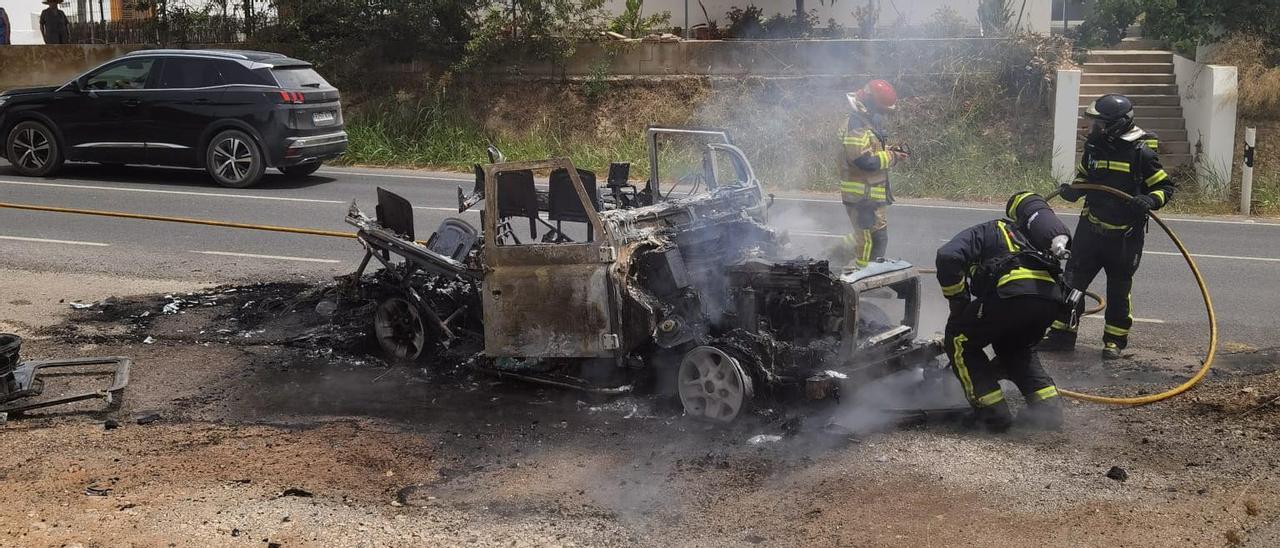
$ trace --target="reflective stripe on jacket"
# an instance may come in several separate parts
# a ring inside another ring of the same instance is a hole
[[[896,157],[886,150],[869,119],[861,113],[851,112],[840,135],[842,147],[839,162],[842,198],[847,202],[855,202],[867,199],[878,202],[887,202],[888,196],[887,188],[888,176],[887,171],[896,164]]]

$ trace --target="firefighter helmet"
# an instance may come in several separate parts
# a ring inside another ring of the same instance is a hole
[[[1122,136],[1134,127],[1133,106],[1129,98],[1120,94],[1106,94],[1094,101],[1085,111],[1085,115],[1094,120],[1092,130],[1112,139]]]
[[[897,95],[893,86],[886,81],[877,79],[869,82],[862,88],[855,93],[856,99],[873,112],[886,112],[894,110],[897,100]]]

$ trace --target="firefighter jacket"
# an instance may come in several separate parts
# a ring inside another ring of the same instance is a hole
[[[1000,298],[1031,296],[1062,302],[1064,297],[1061,281],[1061,271],[1058,261],[1033,247],[1024,232],[1008,220],[1001,219],[979,224],[962,231],[939,249],[936,256],[937,277],[945,298],[967,300],[971,296],[981,299],[993,296]]]
[[[1097,135],[1091,135],[1086,141],[1074,182],[1109,186],[1133,196],[1147,195],[1154,199],[1153,210],[1162,207],[1172,198],[1175,186],[1168,173],[1163,169],[1156,152],[1157,140],[1156,135],[1135,127],[1119,139],[1113,141]],[[1101,230],[1125,231],[1146,221],[1145,212],[1136,210],[1125,200],[1101,191],[1086,191],[1081,216]],[[1063,193],[1064,198],[1073,201],[1079,198],[1079,193],[1068,190]]]
[[[891,201],[891,190],[888,186],[888,170],[896,164],[896,156],[884,148],[884,132],[878,128],[866,111],[854,110],[849,115],[845,126],[841,134],[842,144],[839,163],[841,182],[842,200],[848,204],[865,200],[876,202],[887,203]]]

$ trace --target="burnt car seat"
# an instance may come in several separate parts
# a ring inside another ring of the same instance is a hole
[[[562,221],[587,223],[587,241],[594,241],[594,227],[589,223],[590,219],[579,197],[569,173],[566,169],[560,168],[552,171],[550,175],[548,197],[548,218],[556,223],[555,228],[561,241],[572,241],[563,233]],[[592,207],[598,212],[601,207],[595,173],[585,170],[579,169],[578,174]]]
[[[478,238],[478,231],[463,219],[447,218],[441,224],[437,230],[429,239],[426,245],[431,251],[451,258],[456,261],[462,262],[473,248]]]

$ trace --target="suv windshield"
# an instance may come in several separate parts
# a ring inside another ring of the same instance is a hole
[[[272,72],[279,84],[281,88],[288,89],[311,88],[315,89],[326,88],[331,88],[330,84],[313,69],[310,67],[279,67],[272,70]]]

